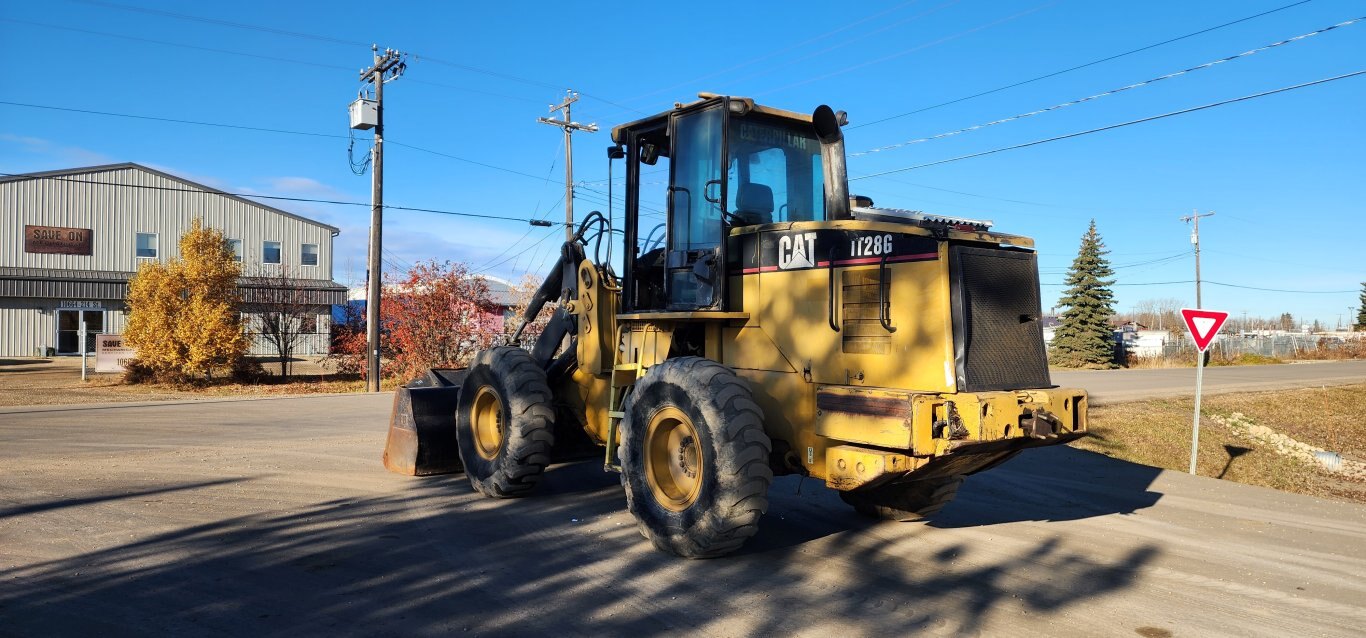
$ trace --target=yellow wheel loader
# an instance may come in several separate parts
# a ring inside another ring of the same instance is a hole
[[[411,475],[463,470],[476,490],[495,499],[528,495],[549,462],[572,455],[583,438],[601,447],[605,469],[620,473],[628,507],[644,535],[661,550],[692,559],[733,552],[758,531],[774,475],[796,474],[822,480],[860,514],[904,521],[932,515],[951,500],[965,477],[1000,464],[1025,448],[1065,443],[1087,432],[1087,392],[1051,385],[1042,334],[1038,273],[1032,239],[990,231],[990,223],[887,208],[848,194],[843,137],[844,116],[823,105],[809,115],[757,105],[751,99],[703,93],[699,101],[614,128],[608,163],[625,163],[624,225],[595,212],[583,222],[536,294],[510,344],[481,352],[466,370],[436,370],[397,393],[384,461],[390,469]],[[523,330],[552,301],[553,315],[533,343],[522,344]]]

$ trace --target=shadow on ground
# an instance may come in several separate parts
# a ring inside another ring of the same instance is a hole
[[[1055,446],[1029,450],[995,469],[969,478],[960,490],[959,497],[934,518],[930,525],[942,528],[969,527],[1023,521],[1064,521],[1116,514],[1128,514],[1152,506],[1161,498],[1161,494],[1147,490],[1163,469],[1118,460],[1096,453],[1065,446]]]
[[[775,483],[774,503],[759,535],[738,555],[710,561],[685,561],[656,552],[645,543],[625,513],[617,478],[591,462],[552,467],[537,498],[499,502],[474,496],[462,476],[403,479],[393,494],[320,502],[285,513],[228,517],[49,562],[30,562],[0,569],[0,635],[90,635],[205,634],[264,635],[316,634],[421,635],[468,631],[476,635],[623,635],[691,632],[742,635],[784,635],[821,628],[849,627],[856,634],[979,632],[994,614],[1056,612],[1126,588],[1160,551],[1153,545],[1136,545],[1112,560],[1089,556],[1085,545],[1055,535],[1009,556],[965,544],[950,532],[916,524],[881,524],[862,520],[825,487],[789,476]],[[1029,454],[968,482],[960,498],[933,525],[956,528],[1028,519],[1060,520],[1131,511],[1157,501],[1144,482],[1157,472],[1065,448],[1050,455]],[[915,547],[933,548],[916,557]]]

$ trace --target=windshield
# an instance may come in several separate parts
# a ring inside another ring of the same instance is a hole
[[[755,113],[742,117],[732,117],[730,121],[728,183],[728,209],[744,223],[751,224],[791,221],[817,221],[825,219],[822,167],[819,142],[809,124],[788,121]]]

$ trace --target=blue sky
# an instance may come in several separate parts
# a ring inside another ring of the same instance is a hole
[[[583,93],[573,119],[600,124],[602,133],[576,135],[576,180],[604,192],[609,127],[693,98],[697,91],[731,93],[800,112],[824,103],[849,112],[848,149],[853,152],[944,133],[1087,97],[1366,16],[1366,1],[1319,0],[1040,81],[876,124],[863,124],[1065,69],[1291,4],[1296,0],[1120,3],[1073,0],[931,0],[865,3],[729,3],[472,3],[409,3],[377,6],[368,2],[49,2],[0,5],[0,39],[12,67],[2,101],[316,133],[335,137],[258,132],[0,105],[0,172],[16,173],[122,161],[143,163],[233,192],[366,202],[370,176],[355,176],[348,165],[346,104],[355,97],[372,42],[411,53],[406,76],[386,86],[386,139],[506,169],[499,170],[393,144],[386,147],[386,204],[524,218],[562,218],[562,134],[534,121],[570,87]],[[1196,209],[1217,213],[1202,221],[1202,276],[1209,282],[1311,293],[1275,292],[1206,284],[1204,307],[1265,317],[1287,312],[1332,326],[1354,306],[1365,274],[1361,189],[1366,180],[1366,75],[1157,121],[851,183],[851,189],[884,205],[993,220],[998,230],[1037,238],[1047,307],[1058,298],[1062,276],[1090,219],[1095,218],[1117,268],[1118,310],[1158,297],[1194,304],[1194,284],[1160,284],[1193,279],[1188,227],[1178,219]],[[959,135],[849,159],[852,178],[1113,124],[1366,69],[1366,21],[1228,62],[1069,107]],[[385,259],[395,268],[428,258],[460,260],[509,279],[544,267],[560,231],[509,222],[390,210],[385,221]],[[279,206],[341,227],[335,278],[346,283],[363,277],[368,210],[360,207],[285,202]],[[604,208],[599,192],[583,191],[575,212]]]

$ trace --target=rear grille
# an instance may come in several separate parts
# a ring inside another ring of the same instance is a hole
[[[1041,324],[1041,308],[1035,255],[1029,252],[961,246],[953,246],[950,251],[953,286],[953,316],[959,390],[970,392],[1051,387]]]

